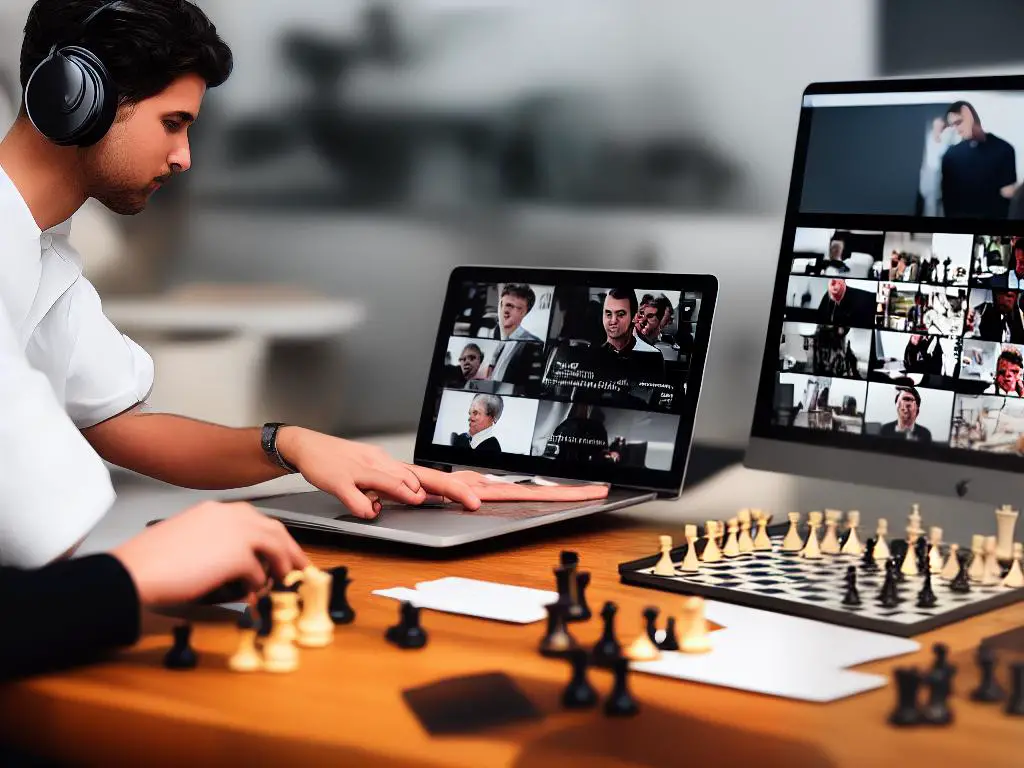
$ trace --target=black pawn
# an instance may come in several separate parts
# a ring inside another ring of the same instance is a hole
[[[866,543],[864,552],[862,558],[861,565],[865,570],[874,571],[879,569],[874,557],[874,550],[877,542],[877,538],[869,538]]]
[[[556,579],[558,595],[558,602],[565,606],[565,621],[579,621],[583,619],[582,610],[577,597],[577,578],[576,565],[571,563],[554,568]]]
[[[894,673],[896,681],[898,699],[896,708],[889,717],[890,724],[898,726],[909,726],[919,724],[922,720],[922,714],[918,705],[918,695],[921,679],[920,673],[914,668],[897,668]]]
[[[408,601],[403,601],[400,606],[400,619],[399,623],[387,629],[385,634],[386,640],[403,649],[417,649],[425,646],[428,638],[426,631],[419,624],[419,608]]]
[[[566,621],[566,604],[559,601],[544,606],[548,613],[547,631],[540,644],[540,653],[547,657],[563,657],[578,646],[568,631]]]
[[[349,604],[347,598],[347,589],[352,580],[348,578],[348,569],[344,566],[339,566],[328,570],[332,577],[329,607],[329,614],[334,624],[348,624],[355,620],[355,612]]]
[[[1018,716],[1024,716],[1024,662],[1018,662],[1010,665],[1011,675],[1011,691],[1008,703],[1006,709],[1007,714]]]
[[[896,568],[894,559],[890,558],[886,564],[886,568],[885,579],[878,598],[882,606],[889,608],[899,605],[898,590],[896,580]]]
[[[611,601],[604,603],[601,613],[601,617],[604,623],[602,635],[595,645],[592,651],[592,662],[595,666],[610,667],[615,660],[621,656],[621,646],[616,637],[614,627],[614,621],[617,610],[617,606]]]
[[[934,643],[933,650],[934,660],[932,670],[942,672],[952,677],[956,671],[956,667],[948,662],[949,647],[943,643]]]
[[[582,571],[576,574],[576,583],[577,587],[576,594],[578,607],[574,617],[569,620],[576,621],[587,621],[592,617],[592,613],[586,600],[586,590],[589,585],[591,578],[590,572]]]
[[[929,543],[923,536],[916,540],[914,549],[916,558],[918,573],[925,573],[929,568],[928,556],[928,551],[930,547]]]
[[[937,598],[933,590],[930,570],[924,570],[924,583],[922,588],[918,594],[917,601],[917,608],[933,608],[937,603]]]
[[[676,621],[674,616],[670,616],[667,621],[664,639],[658,645],[659,649],[665,651],[678,651],[680,647],[678,641],[676,627]]]
[[[847,569],[846,578],[845,576],[846,590],[842,602],[843,605],[852,606],[857,606],[861,605],[861,600],[857,589],[856,582],[857,578],[855,566],[850,565]]]
[[[564,708],[575,709],[588,708],[594,706],[597,702],[597,693],[587,678],[587,653],[582,649],[577,648],[569,653],[569,659],[572,665],[572,677],[563,695],[562,701]]]
[[[971,694],[971,699],[978,702],[999,702],[1006,696],[1005,692],[996,679],[995,674],[996,657],[994,652],[990,647],[982,646],[978,649],[976,660],[978,666],[981,671],[981,681],[979,685]]]
[[[952,685],[952,678],[955,670],[951,668],[935,668],[927,675],[926,680],[929,686],[929,696],[928,701],[922,709],[922,716],[925,722],[934,725],[947,725],[953,721],[953,715],[948,703]]]
[[[258,599],[256,608],[258,616],[257,624],[258,628],[257,635],[262,638],[268,637],[271,633],[272,625],[272,601],[269,595],[263,595]]]
[[[637,714],[639,710],[638,704],[629,692],[628,683],[629,661],[625,658],[619,657],[613,663],[614,681],[613,688],[604,706],[605,714],[611,716],[631,716]]]
[[[643,614],[646,632],[649,638],[653,644],[657,645],[656,632],[656,621],[659,614],[659,608],[651,606],[644,609]]]
[[[969,565],[974,553],[962,550],[958,552],[958,572],[949,587],[950,591],[963,594],[971,591],[968,572]]]
[[[909,556],[909,549],[904,542],[897,540],[893,545],[890,560],[892,561],[894,569],[894,576],[897,583],[905,583],[906,577],[902,570],[902,566],[906,557]],[[903,544],[903,547],[897,547],[898,544]]]
[[[164,666],[169,669],[178,670],[186,670],[196,668],[198,657],[190,645],[190,639],[192,628],[190,624],[183,624],[173,627],[173,645],[164,658]]]

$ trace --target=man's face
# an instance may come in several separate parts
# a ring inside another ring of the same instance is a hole
[[[630,312],[631,308],[629,299],[617,299],[607,296],[604,305],[603,323],[608,341],[623,339],[630,335],[632,327]]]
[[[465,347],[461,353],[458,360],[460,368],[464,377],[468,380],[476,376],[482,361],[481,356],[475,348]]]
[[[841,260],[843,255],[844,247],[843,241],[837,241],[839,240],[830,242],[829,251],[831,260]]]
[[[993,299],[994,305],[999,314],[1004,315],[1009,314],[1014,308],[1017,303],[1018,295],[1018,291],[1010,290],[1004,291],[993,291]]]
[[[828,286],[828,291],[831,299],[837,303],[841,301],[844,296],[847,289],[845,281],[838,279],[830,279]]]
[[[975,122],[970,110],[966,106],[960,108],[959,112],[952,112],[947,115],[949,124],[955,129],[960,137],[964,139],[972,139],[975,126]]]
[[[918,414],[918,406],[916,401],[910,393],[905,391],[900,393],[896,403],[897,415],[900,421],[905,424],[911,424],[915,422]]]
[[[913,345],[917,345],[922,341],[923,336],[919,334],[911,334],[910,340]]]
[[[1021,367],[1012,361],[1004,359],[1000,359],[997,363],[996,384],[1001,391],[1008,392],[1016,392],[1021,379]]]
[[[658,311],[654,306],[648,305],[640,306],[636,321],[636,328],[638,332],[645,340],[650,341],[657,340],[663,324],[662,319],[658,315]]]
[[[508,294],[501,298],[499,304],[499,312],[502,329],[509,333],[513,332],[520,325],[528,310],[528,304],[526,299],[514,295]]]
[[[1014,268],[1018,278],[1024,278],[1024,245],[1014,249]]]
[[[119,108],[115,122],[105,137],[94,146],[80,150],[87,193],[116,214],[133,215],[145,209],[151,195],[174,174],[186,171],[192,166],[187,129],[198,114],[206,89],[206,82],[197,75],[188,74],[179,78],[160,94],[128,107]]]
[[[469,431],[470,436],[474,436],[481,431],[492,426],[494,421],[487,413],[482,403],[476,401],[471,404],[468,417]]]

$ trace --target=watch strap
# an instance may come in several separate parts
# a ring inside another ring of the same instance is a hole
[[[280,428],[288,425],[281,423],[267,423],[263,425],[261,432],[261,445],[262,449],[268,458],[278,466],[292,473],[298,473],[299,470],[284,459],[279,452],[277,446],[277,436]]]

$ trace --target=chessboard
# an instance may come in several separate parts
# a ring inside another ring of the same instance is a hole
[[[701,563],[698,572],[663,576],[654,574],[654,567],[660,558],[658,554],[618,565],[623,583],[712,599],[840,625],[904,637],[909,637],[992,610],[1024,600],[1024,589],[972,583],[970,593],[962,594],[950,590],[949,582],[933,574],[931,583],[938,602],[931,608],[917,608],[917,596],[926,580],[924,576],[906,576],[898,585],[899,605],[891,608],[883,607],[877,598],[885,578],[884,568],[868,569],[860,557],[845,555],[828,555],[815,560],[801,558],[799,553],[782,551],[783,534],[773,528],[771,537],[772,549],[753,552],[711,563]],[[849,565],[855,566],[861,605],[843,605]],[[687,545],[671,549],[673,563],[683,561]],[[702,542],[697,542],[699,554]]]

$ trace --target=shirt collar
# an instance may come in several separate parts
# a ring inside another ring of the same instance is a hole
[[[475,449],[484,441],[493,436],[493,425],[480,431],[471,437],[470,443],[472,448]]]

